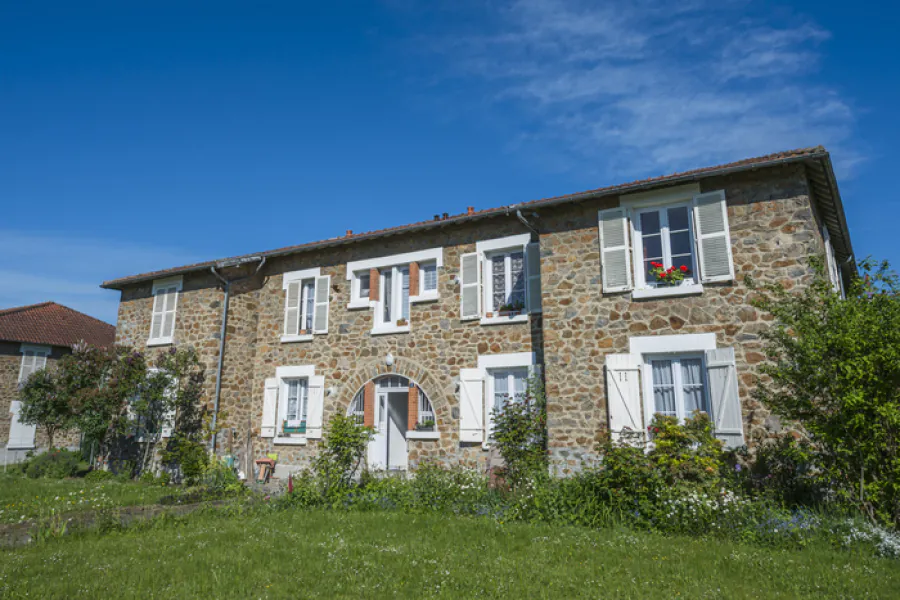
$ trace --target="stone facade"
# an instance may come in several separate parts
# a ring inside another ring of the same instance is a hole
[[[803,165],[787,165],[700,180],[702,191],[725,189],[737,281],[705,285],[701,296],[635,301],[629,293],[602,293],[597,210],[617,206],[620,199],[613,195],[539,210],[543,314],[526,322],[492,325],[460,320],[459,257],[475,250],[475,242],[529,232],[513,215],[469,222],[324,249],[269,258],[260,274],[233,288],[228,319],[221,399],[222,420],[235,431],[234,444],[239,449],[249,430],[255,457],[275,451],[281,463],[305,467],[318,450],[316,439],[303,446],[273,445],[273,439],[259,437],[265,381],[281,366],[312,365],[325,378],[324,419],[346,412],[356,393],[374,376],[391,372],[409,378],[423,389],[433,404],[440,439],[408,441],[410,464],[426,459],[449,464],[482,465],[489,455],[479,444],[459,443],[459,370],[476,367],[479,356],[533,351],[544,368],[548,400],[550,452],[559,473],[593,462],[597,439],[606,429],[605,354],[627,352],[629,336],[713,332],[720,347],[735,347],[746,438],[751,444],[780,426],[751,396],[762,357],[758,335],[767,323],[750,304],[744,274],[761,282],[780,281],[789,286],[802,285],[811,277],[807,257],[824,254],[823,242]],[[443,266],[438,269],[438,300],[410,305],[410,332],[372,336],[373,310],[348,308],[351,287],[346,275],[347,262],[436,247],[443,247]],[[179,298],[174,338],[177,344],[197,347],[206,369],[208,399],[212,402],[218,356],[223,290],[211,274],[186,273]],[[284,304],[283,273],[316,267],[331,278],[328,332],[309,341],[282,343]],[[144,349],[149,337],[152,307],[151,282],[122,286],[116,342]],[[230,433],[222,437],[221,450],[232,443]],[[385,357],[389,354],[396,360],[388,368]]]

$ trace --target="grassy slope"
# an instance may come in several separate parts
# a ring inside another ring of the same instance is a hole
[[[490,597],[753,598],[900,597],[900,570],[898,562],[818,548],[789,552],[717,542],[608,530],[601,531],[522,524],[499,525],[489,520],[394,513],[286,512],[235,518],[208,514],[191,516],[186,525],[144,531],[67,539],[0,554],[0,597],[258,598],[313,597]]]
[[[30,479],[17,475],[4,475],[0,472],[0,523],[18,523],[23,515],[27,520],[48,514],[52,509],[63,512],[89,510],[106,506],[126,506],[156,503],[160,497],[173,493],[173,488],[130,482],[109,481],[97,483],[93,483],[80,479],[52,480],[48,479]]]

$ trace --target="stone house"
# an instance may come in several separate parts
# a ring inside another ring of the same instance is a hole
[[[72,309],[53,302],[44,303],[0,310],[0,442],[5,443],[4,464],[22,460],[27,452],[46,449],[47,441],[45,436],[32,425],[26,425],[20,422],[18,416],[20,403],[18,399],[19,386],[34,372],[45,367],[50,368],[77,343],[82,342],[103,347],[111,346],[115,340],[115,327],[109,324]],[[73,434],[56,441],[60,445],[73,446],[77,441],[77,435]]]
[[[812,277],[808,258],[821,255],[837,290],[853,274],[852,247],[829,154],[819,146],[574,194],[452,216],[371,232],[344,236],[221,261],[212,261],[108,281],[102,287],[121,291],[116,341],[141,348],[193,345],[206,365],[209,405],[220,413],[228,433],[216,442],[219,452],[234,450],[250,440],[254,457],[277,451],[281,472],[309,465],[332,414],[350,414],[376,429],[367,457],[370,466],[403,469],[423,460],[478,466],[489,460],[493,411],[507,398],[520,398],[530,374],[542,376],[548,400],[549,453],[556,473],[570,472],[596,460],[596,442],[603,434],[641,436],[655,412],[683,417],[698,409],[710,413],[718,435],[730,445],[752,444],[780,429],[780,422],[751,397],[762,356],[759,335],[768,323],[752,306],[744,277],[802,287]]]

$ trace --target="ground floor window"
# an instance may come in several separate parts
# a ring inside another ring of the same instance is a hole
[[[308,407],[308,380],[305,378],[294,378],[284,380],[285,401],[282,422],[282,433],[286,434],[297,433],[305,433]]]
[[[648,361],[651,375],[654,412],[659,414],[676,417],[681,421],[698,411],[709,413],[707,390],[703,357],[698,355],[685,355],[683,356],[649,357]]]
[[[510,401],[520,402],[524,400],[527,388],[528,370],[527,366],[522,368],[500,369],[491,370],[489,380],[491,384],[490,396],[492,399],[493,410],[497,412],[501,411],[505,402]]]

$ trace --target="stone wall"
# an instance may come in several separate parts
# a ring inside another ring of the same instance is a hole
[[[312,365],[325,379],[325,419],[344,411],[366,380],[389,371],[410,378],[422,387],[434,406],[440,440],[410,442],[410,463],[427,458],[450,464],[482,464],[487,455],[479,445],[461,445],[458,440],[458,400],[456,386],[460,368],[476,368],[478,355],[533,351],[545,362],[551,454],[560,473],[593,460],[596,440],[606,429],[604,358],[606,353],[627,351],[629,335],[715,332],[719,346],[735,346],[748,441],[764,436],[780,426],[750,397],[761,357],[758,334],[767,324],[751,306],[742,276],[748,274],[759,280],[802,284],[811,275],[804,259],[824,250],[810,202],[803,166],[773,168],[701,181],[703,190],[726,189],[737,283],[706,286],[702,296],[633,302],[629,293],[605,295],[601,292],[596,210],[618,205],[615,197],[545,208],[537,219],[541,232],[543,318],[532,318],[531,322],[489,326],[459,319],[459,287],[455,280],[461,254],[474,251],[476,241],[528,232],[513,215],[268,260],[261,274],[232,292],[221,406],[238,448],[249,429],[256,457],[275,450],[283,464],[307,465],[318,449],[316,440],[305,446],[272,446],[272,440],[259,438],[264,382],[279,366]],[[443,246],[443,266],[438,272],[439,300],[410,306],[410,333],[372,336],[372,309],[348,310],[350,283],[346,278],[347,261]],[[207,398],[213,398],[223,291],[209,274],[187,275],[179,302],[175,335],[176,343],[196,346],[207,371]],[[331,277],[328,333],[306,342],[282,343],[284,300],[282,273],[316,267]],[[151,283],[128,287],[121,295],[117,341],[143,348],[150,333]],[[383,358],[390,352],[396,359],[389,370]],[[220,448],[231,442],[230,430]]]

